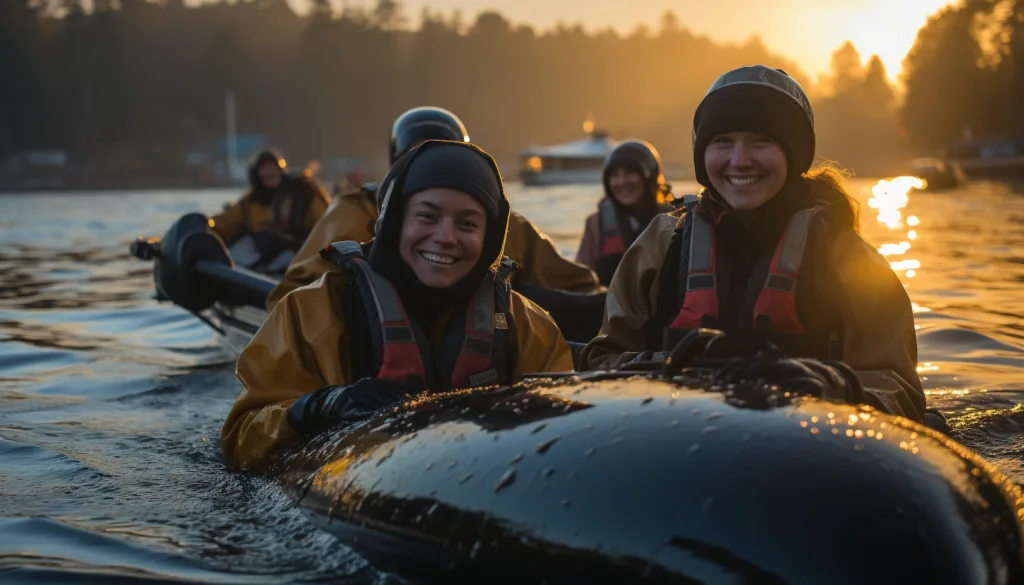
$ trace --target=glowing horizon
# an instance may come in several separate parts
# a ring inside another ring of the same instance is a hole
[[[711,4],[694,0],[634,0],[626,4],[615,0],[591,0],[555,3],[548,0],[403,0],[402,4],[412,24],[417,26],[422,8],[448,14],[460,9],[466,22],[471,24],[479,12],[491,10],[499,12],[515,24],[526,24],[546,31],[561,23],[572,25],[579,23],[589,32],[611,28],[620,33],[628,33],[643,24],[654,32],[659,28],[662,15],[671,9],[677,17],[681,26],[698,35],[705,35],[719,43],[742,43],[754,36],[759,36],[769,50],[797,63],[812,80],[829,72],[831,53],[846,41],[852,41],[866,62],[872,54],[877,54],[885,65],[890,79],[897,80],[902,67],[902,61],[928,17],[956,0],[832,0],[825,4],[817,0],[778,0],[768,3],[758,0],[724,0]],[[351,7],[371,7],[376,0],[332,0],[338,9],[345,4]],[[288,0],[300,10],[310,0]]]

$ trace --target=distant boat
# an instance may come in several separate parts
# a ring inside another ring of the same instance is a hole
[[[523,183],[529,186],[564,185],[569,184],[597,184],[601,182],[603,165],[607,156],[617,144],[605,132],[593,129],[592,124],[585,124],[586,138],[566,143],[544,146],[536,146],[525,149],[519,155],[521,166],[520,176]]]
[[[970,139],[955,142],[949,147],[950,161],[957,164],[966,176],[973,179],[1024,179],[1024,136],[1006,138]]]
[[[954,188],[963,184],[965,180],[964,174],[957,163],[934,157],[921,157],[913,160],[911,164],[911,173],[924,180],[926,184],[924,188],[928,190],[942,190]]]

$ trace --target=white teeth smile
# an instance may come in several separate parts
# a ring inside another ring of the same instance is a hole
[[[761,176],[730,176],[726,178],[730,183],[736,186],[748,186],[753,184],[761,179]]]
[[[457,258],[430,252],[420,252],[421,257],[430,262],[445,265],[453,265],[457,260]]]

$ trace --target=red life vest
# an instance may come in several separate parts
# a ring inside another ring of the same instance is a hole
[[[824,208],[819,206],[798,211],[790,220],[773,254],[766,279],[757,297],[752,316],[754,329],[764,333],[801,334],[806,333],[797,314],[795,298],[799,273],[812,220]],[[685,281],[679,284],[684,289],[683,306],[670,326],[670,330],[687,331],[705,327],[713,327],[719,316],[718,290],[716,284],[716,250],[714,226],[703,213],[689,208],[685,220],[691,222],[688,270]]]
[[[444,390],[510,383],[506,349],[509,302],[508,272],[502,270],[497,274],[490,272],[485,276],[466,309],[462,319],[454,318],[440,348],[434,349],[420,327],[411,320],[394,285],[378,273],[363,259],[360,245],[355,242],[338,242],[331,245],[320,253],[354,275],[367,317],[374,353],[380,366],[376,377],[405,384],[410,377],[417,379],[422,390]],[[449,363],[450,352],[457,352],[449,381],[436,381],[446,387],[430,388],[430,367],[438,368],[439,364]],[[427,359],[433,354],[437,359]]]
[[[625,254],[626,250],[624,239],[619,226],[616,210],[612,202],[605,198],[598,205],[598,220],[600,232],[600,256],[621,256]]]

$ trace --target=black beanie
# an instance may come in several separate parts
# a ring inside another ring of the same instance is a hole
[[[503,189],[492,163],[474,149],[445,144],[426,149],[411,161],[405,173],[401,195],[405,199],[425,190],[442,187],[454,189],[466,193],[481,202],[485,209],[489,218],[494,220],[499,214],[499,200],[503,199]]]
[[[709,189],[711,185],[704,162],[704,153],[711,140],[719,134],[735,131],[748,131],[768,136],[780,144],[787,154],[787,182],[807,171],[813,162],[815,150],[814,116],[810,103],[801,86],[783,71],[759,65],[735,69],[721,76],[714,82],[695,112],[693,124],[693,150],[696,180]]]

